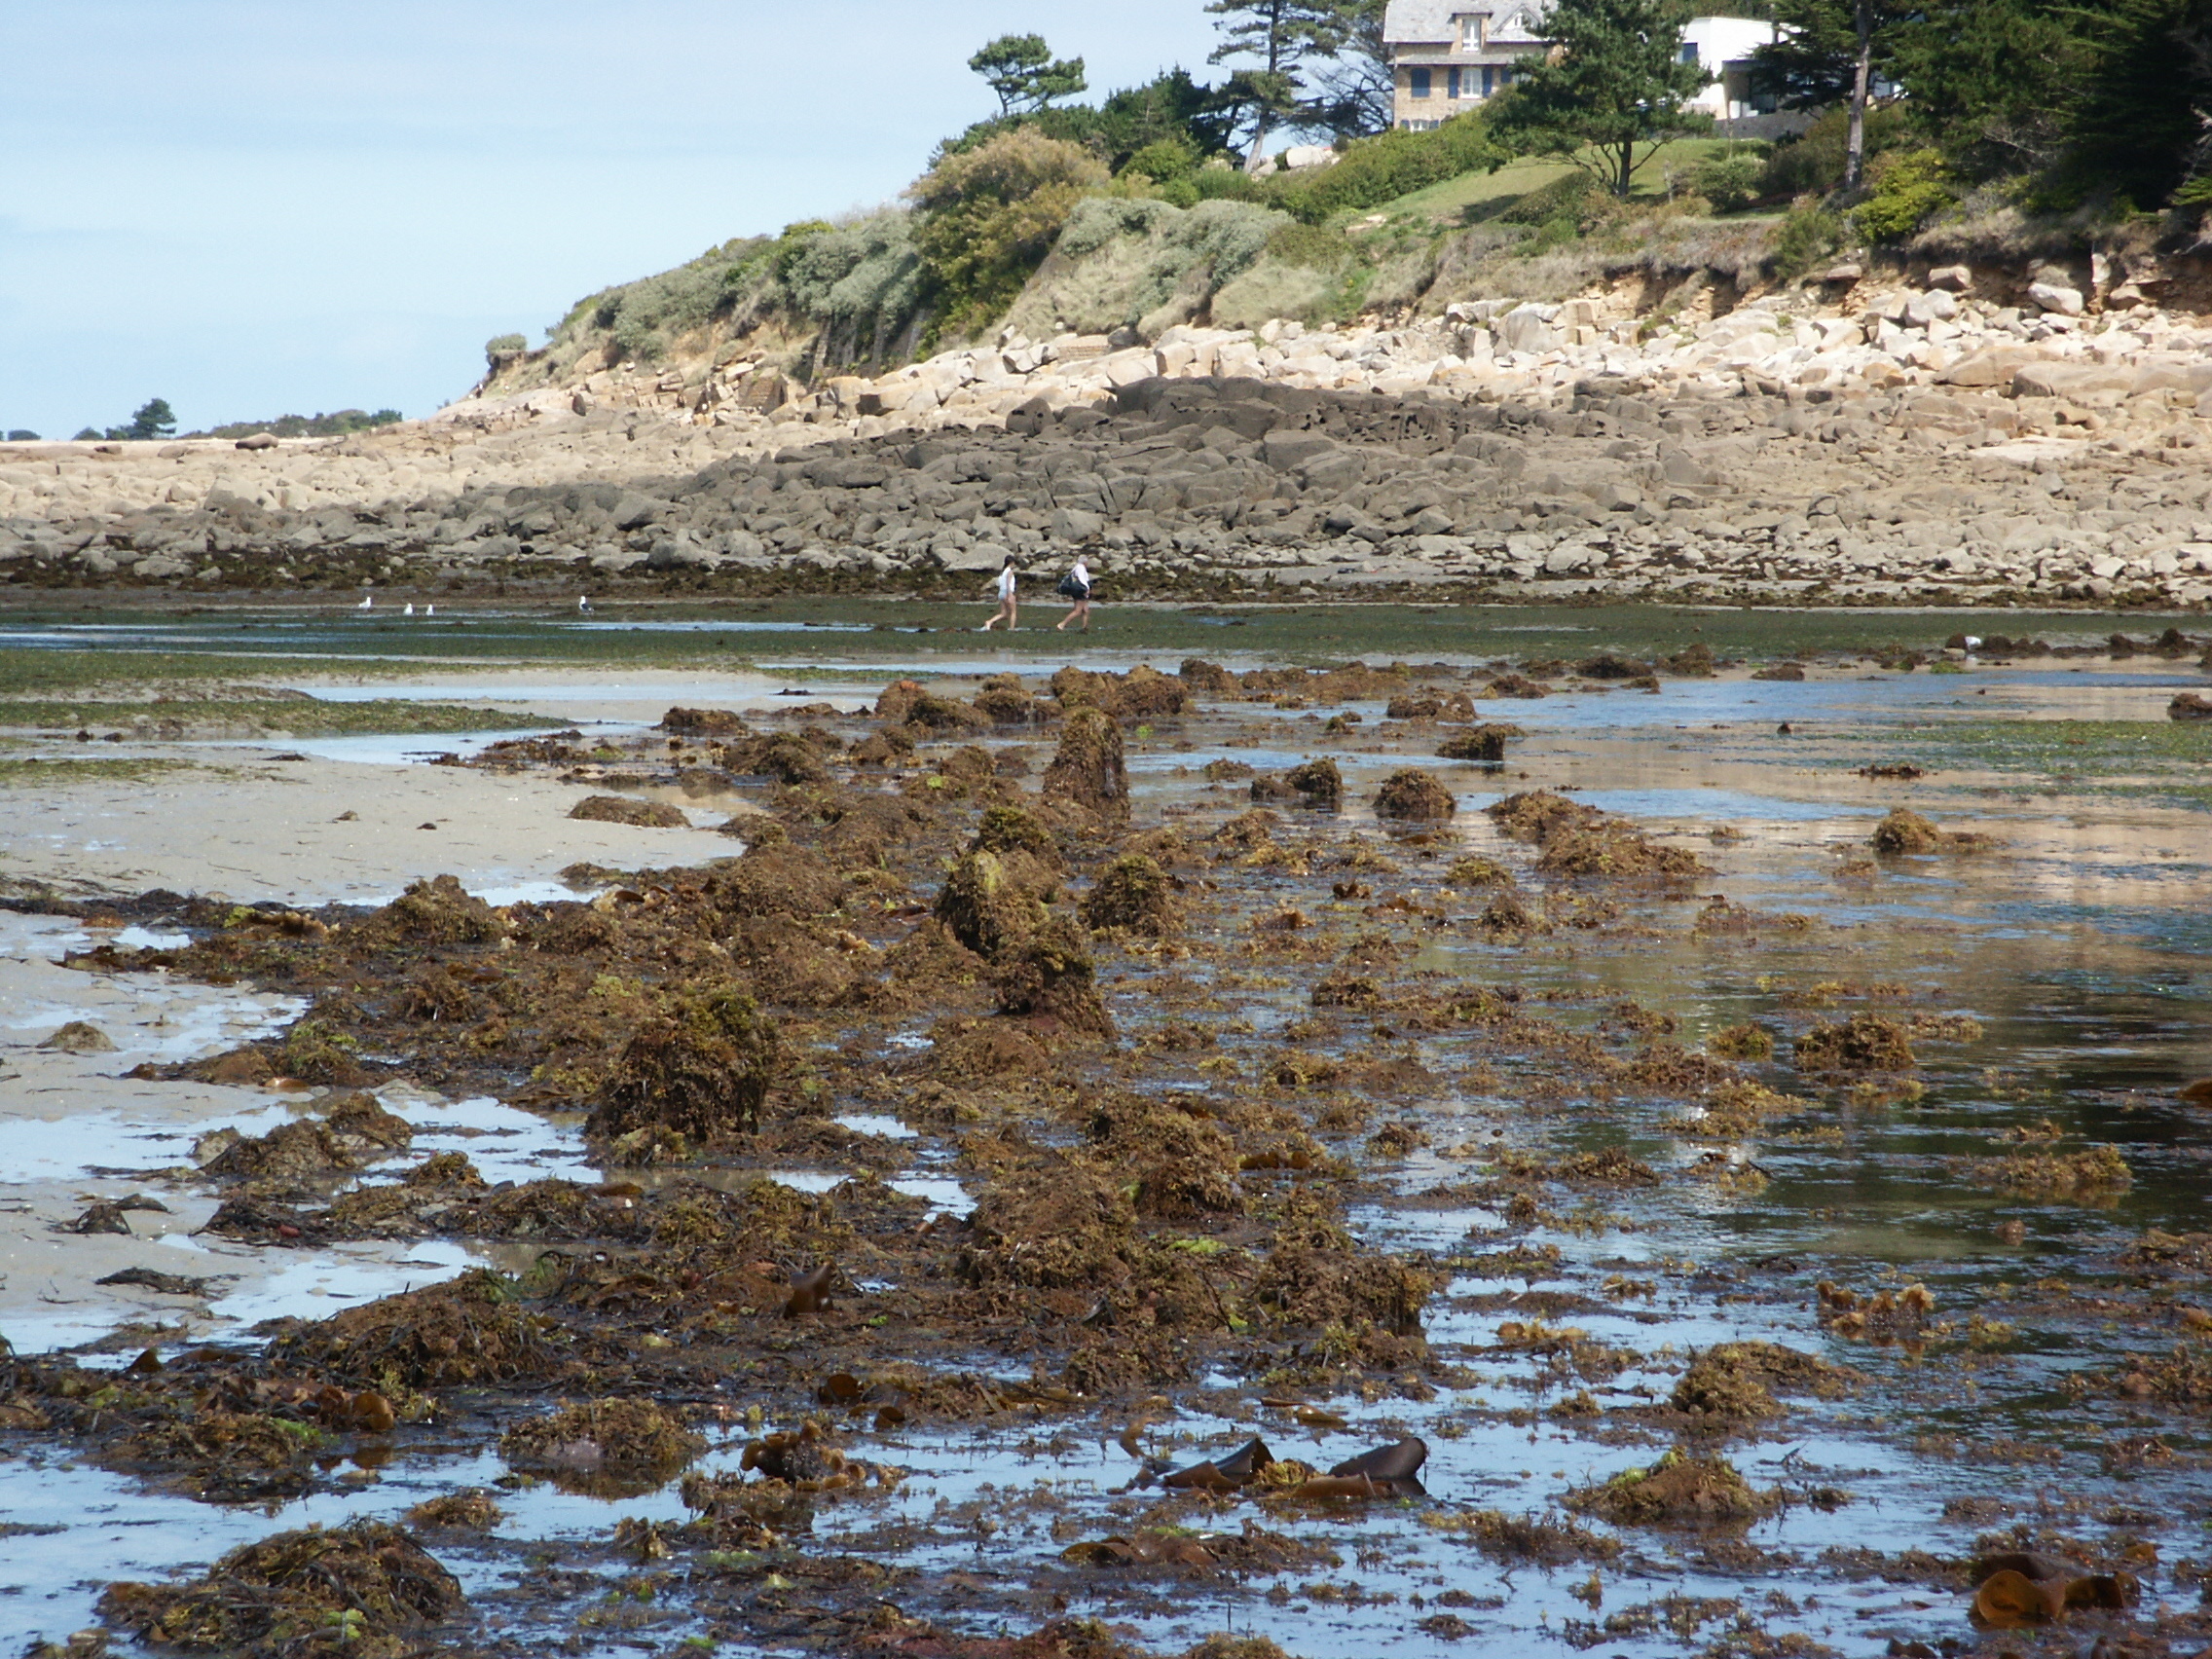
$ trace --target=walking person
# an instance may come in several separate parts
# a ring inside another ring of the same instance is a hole
[[[1081,622],[1080,631],[1088,631],[1089,624],[1089,610],[1092,583],[1084,559],[1079,555],[1068,573],[1059,584],[1058,591],[1073,600],[1073,607],[1067,616],[1056,626],[1055,631],[1062,631],[1072,622]]]
[[[996,590],[999,606],[998,612],[984,624],[982,631],[991,631],[997,623],[1004,620],[1010,633],[1016,628],[1016,594],[1017,574],[1013,554],[1009,553],[996,579]]]

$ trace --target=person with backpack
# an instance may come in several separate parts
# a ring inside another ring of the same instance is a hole
[[[1080,631],[1088,631],[1089,624],[1089,608],[1092,584],[1084,559],[1079,554],[1068,573],[1058,585],[1058,592],[1074,601],[1069,614],[1056,626],[1055,632],[1063,630],[1072,622],[1081,622]]]
[[[1011,633],[1016,626],[1016,592],[1017,574],[1014,564],[1014,557],[1011,552],[1007,555],[1001,570],[996,578],[996,592],[1000,608],[983,626],[982,631],[991,631],[997,623],[1003,620]]]

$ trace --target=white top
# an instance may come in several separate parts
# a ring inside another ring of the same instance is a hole
[[[1088,590],[1092,584],[1086,564],[1082,559],[1078,558],[1073,565],[1071,573],[1076,582]]]
[[[997,594],[1001,602],[1014,597],[1016,586],[1016,573],[1012,565],[1002,567],[997,578]]]

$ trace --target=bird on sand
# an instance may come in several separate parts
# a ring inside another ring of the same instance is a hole
[[[356,608],[363,611],[370,610],[373,607],[373,596],[365,594]]]
[[[412,617],[415,613],[415,608],[411,601],[405,605],[403,611],[403,615],[407,617]]]
[[[577,608],[579,613],[587,614],[591,613],[593,608],[587,594],[586,596],[579,596]]]
[[[427,617],[435,615],[435,608],[434,603],[426,604],[424,614]]]

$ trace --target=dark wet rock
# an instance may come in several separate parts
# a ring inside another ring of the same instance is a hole
[[[1456,807],[1456,797],[1432,774],[1418,768],[1409,768],[1393,774],[1381,785],[1375,797],[1374,810],[1379,818],[1418,821],[1450,819]]]
[[[644,1024],[624,1047],[609,1075],[586,1127],[593,1137],[608,1141],[641,1129],[670,1130],[704,1142],[756,1129],[768,1091],[786,1063],[777,1026],[760,1014],[752,997],[733,987],[698,991],[676,999],[664,1013]]]
[[[2180,721],[2212,720],[2212,700],[2196,692],[2182,692],[2173,697],[2166,708],[2169,720]]]
[[[115,1051],[117,1046],[102,1030],[87,1021],[73,1020],[62,1025],[38,1045],[39,1049],[82,1055]]]
[[[1248,1485],[1275,1464],[1275,1459],[1262,1439],[1254,1437],[1233,1453],[1186,1466],[1161,1477],[1161,1484],[1164,1489],[1219,1492],[1237,1490]]]
[[[1426,1493],[1418,1474],[1427,1457],[1426,1442],[1411,1436],[1387,1446],[1375,1449],[1333,1465],[1328,1474],[1335,1479],[1365,1479],[1381,1493],[1397,1496],[1422,1496]]]
[[[1122,730],[1111,716],[1096,708],[1079,708],[1068,715],[1057,750],[1042,780],[1042,793],[1049,799],[1070,802],[1112,824],[1125,823],[1130,813]]]

